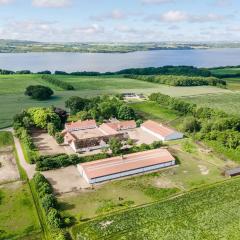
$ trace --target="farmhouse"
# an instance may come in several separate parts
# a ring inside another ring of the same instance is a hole
[[[175,161],[174,157],[170,154],[168,150],[164,149],[154,149],[156,150],[151,150],[143,152],[135,153],[122,156],[119,156],[101,160],[94,161],[86,163],[78,164],[78,169],[81,175],[88,183],[93,184],[128,176],[136,174],[143,173],[175,165]]]
[[[90,151],[104,148],[108,147],[108,143],[111,138],[117,138],[121,140],[124,140],[128,138],[128,134],[125,130],[137,127],[135,121],[119,121],[104,123],[98,127],[95,120],[87,120],[85,121],[79,121],[74,123],[66,124],[65,129],[62,133],[64,136],[64,143],[68,145],[76,152],[86,152]]]
[[[172,129],[168,127],[153,121],[149,120],[147,121],[141,125],[141,129],[145,131],[163,141],[166,141],[179,139],[183,138],[183,134]]]
[[[71,132],[81,130],[97,128],[97,125],[95,120],[86,120],[84,121],[80,121],[68,123],[65,124],[65,129],[66,131]]]

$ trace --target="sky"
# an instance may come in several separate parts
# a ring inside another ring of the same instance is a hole
[[[192,41],[196,42],[203,41],[240,41],[240,0],[122,0],[0,0],[0,39],[11,39],[28,40],[50,42],[149,42],[172,41]]]

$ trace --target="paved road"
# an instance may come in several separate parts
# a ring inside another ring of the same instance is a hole
[[[34,164],[30,164],[26,162],[22,149],[19,139],[14,136],[14,141],[15,145],[19,160],[21,166],[23,167],[27,174],[29,179],[33,179],[32,178],[35,172],[35,166]],[[8,131],[13,133],[13,128],[8,128],[4,129],[1,129],[0,131]]]

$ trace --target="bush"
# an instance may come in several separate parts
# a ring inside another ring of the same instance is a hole
[[[61,132],[57,132],[55,135],[55,137],[56,141],[59,145],[64,143],[64,137]]]
[[[45,86],[39,85],[31,86],[33,85],[29,86],[28,86],[25,91],[25,95],[32,97],[33,99],[40,100],[46,100],[50,98],[54,93],[50,88]]]
[[[56,199],[53,194],[48,194],[44,195],[41,199],[41,203],[46,212],[49,212],[47,211],[51,208],[56,208],[57,203],[56,200]]]

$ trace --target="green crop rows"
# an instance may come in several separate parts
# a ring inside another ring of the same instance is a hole
[[[240,224],[239,220],[240,212],[240,178],[232,180],[197,191],[186,194],[182,196],[148,206],[149,207],[139,208],[114,215],[101,218],[97,220],[77,226],[71,231],[77,240],[86,239],[133,239],[146,239],[150,240],[155,239],[177,239],[182,239],[186,240],[191,239],[203,239],[207,240],[228,239],[235,240],[239,239],[239,230]]]

